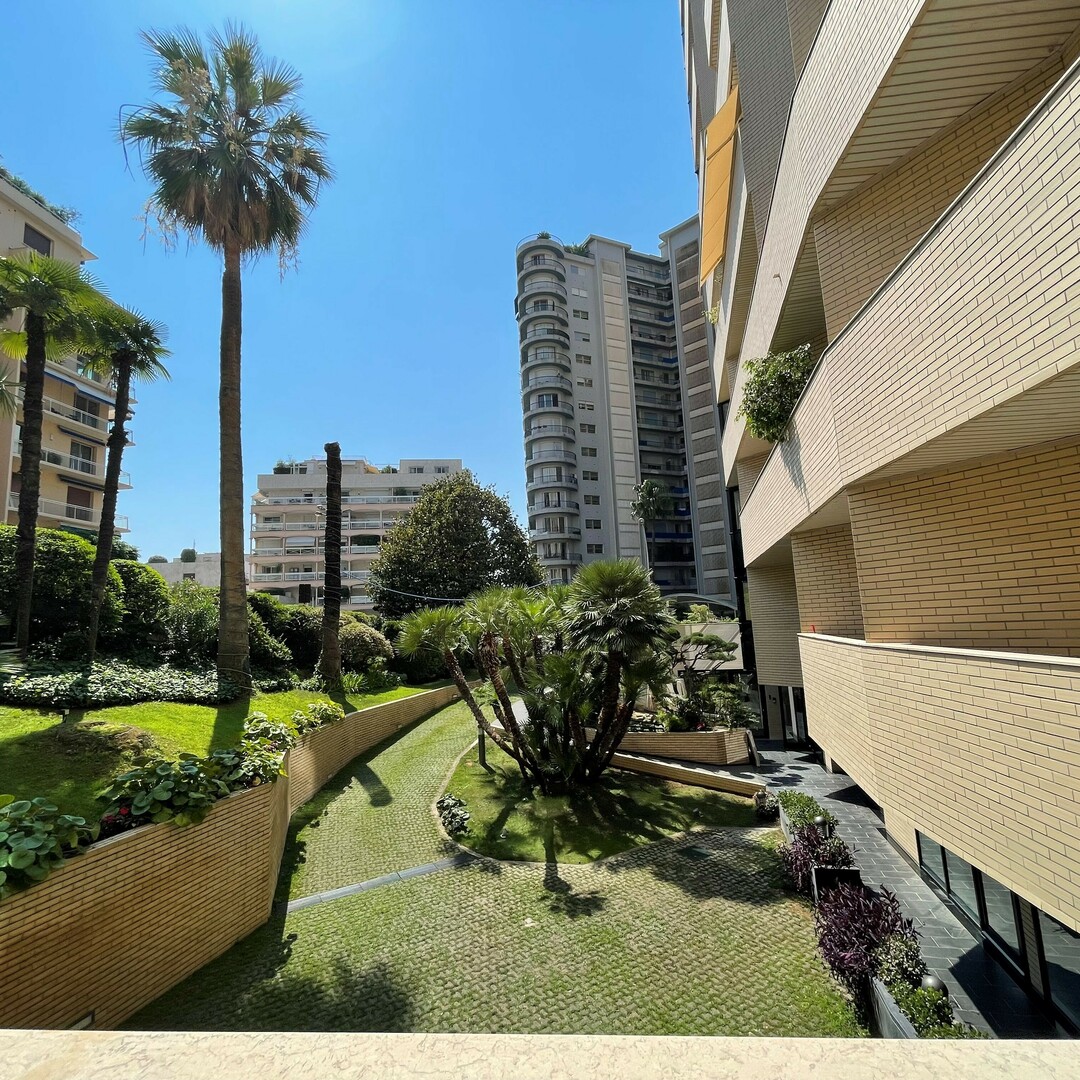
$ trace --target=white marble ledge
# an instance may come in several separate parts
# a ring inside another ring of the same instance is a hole
[[[865,1080],[887,1076],[888,1080],[1028,1080],[1076,1080],[1080,1075],[1080,1045],[1067,1041],[916,1041],[678,1037],[415,1034],[353,1034],[43,1031],[0,1030],[0,1080],[206,1080],[213,1077],[241,1080],[313,1080],[323,1077],[442,1080],[642,1080],[646,1078],[716,1078],[720,1080]]]

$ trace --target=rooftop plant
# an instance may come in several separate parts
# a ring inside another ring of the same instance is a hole
[[[764,357],[749,361],[747,365],[748,376],[743,393],[743,401],[737,416],[746,420],[747,429],[756,438],[776,443],[784,441],[788,424],[799,398],[811,375],[815,365],[810,345],[806,343],[794,349],[778,353],[770,353]]]
[[[24,180],[0,164],[0,177],[27,197],[42,207],[65,224],[69,225],[78,219],[79,213],[76,209],[51,203],[40,193],[33,188]]]

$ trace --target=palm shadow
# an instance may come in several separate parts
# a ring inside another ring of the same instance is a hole
[[[545,855],[545,869],[543,881],[543,888],[548,895],[545,899],[549,910],[554,914],[563,915],[572,920],[597,914],[607,905],[607,899],[598,891],[576,892],[571,884],[559,876],[553,822],[549,821],[544,824],[543,840]]]

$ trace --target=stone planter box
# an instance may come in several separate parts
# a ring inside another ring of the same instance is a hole
[[[870,1008],[871,1025],[875,1035],[880,1038],[889,1039],[918,1039],[918,1035],[908,1018],[904,1015],[884,984],[876,978],[871,978],[868,992]]]
[[[750,756],[748,734],[743,728],[730,731],[716,731],[677,733],[669,732],[628,732],[618,746],[619,751],[667,759],[687,761],[705,764],[740,764],[749,762]],[[588,729],[586,734],[590,740],[595,736],[595,731]]]

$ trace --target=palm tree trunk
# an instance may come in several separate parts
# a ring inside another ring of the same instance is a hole
[[[131,356],[122,352],[117,355],[114,367],[116,379],[115,419],[107,443],[107,459],[105,481],[92,580],[92,602],[86,640],[88,662],[92,663],[95,658],[101,613],[103,606],[115,532],[115,514],[122,457],[127,441],[126,421],[130,402]]]
[[[326,514],[324,538],[324,574],[322,648],[319,664],[319,673],[327,690],[339,690],[341,685],[341,655],[339,638],[341,599],[341,514],[341,479],[342,471],[340,446],[336,441],[324,445],[327,457],[326,500]]]
[[[217,668],[218,680],[246,690],[251,684],[246,593],[244,521],[245,517],[241,425],[241,347],[242,325],[241,254],[238,238],[230,232],[225,241],[225,263],[222,281],[222,317],[221,322],[219,412],[220,434],[220,519],[221,559],[219,633]]]
[[[605,663],[604,689],[597,724],[596,734],[586,753],[586,771],[590,780],[596,778],[602,772],[603,766],[597,767],[607,753],[617,726],[620,688],[622,671],[622,656],[613,651],[608,653]]]
[[[44,383],[46,364],[46,334],[44,318],[28,310],[26,317],[27,350],[21,440],[20,487],[15,557],[16,645],[21,657],[25,660],[30,641],[31,612],[39,496]]]

